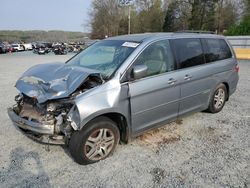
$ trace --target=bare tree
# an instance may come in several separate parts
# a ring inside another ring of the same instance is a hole
[[[90,14],[91,19],[92,33],[92,38],[103,38],[106,36],[113,36],[118,35],[119,27],[119,23],[121,19],[121,12],[122,12],[118,4],[117,0],[94,0],[92,3],[92,10]]]

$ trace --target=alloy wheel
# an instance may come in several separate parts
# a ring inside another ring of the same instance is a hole
[[[223,106],[225,99],[225,91],[221,88],[219,88],[216,92],[214,96],[214,106],[216,109],[220,109],[222,106],[223,108]]]
[[[104,158],[109,155],[109,154],[112,150],[113,147],[115,143],[115,136],[113,132],[109,129],[105,128],[95,130],[93,133],[91,133],[86,142],[84,146],[84,151],[86,156],[89,160],[96,161],[100,160]]]

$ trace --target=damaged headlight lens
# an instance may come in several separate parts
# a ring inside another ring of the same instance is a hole
[[[49,103],[47,106],[47,111],[50,112],[54,112],[56,110],[57,106],[53,103]]]
[[[23,95],[20,93],[16,96],[15,97],[15,101],[19,102],[23,99]]]
[[[67,121],[71,123],[70,124],[74,130],[78,130],[80,123],[80,115],[78,109],[76,105],[74,105],[69,112],[67,116]]]

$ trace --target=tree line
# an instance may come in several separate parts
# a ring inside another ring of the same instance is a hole
[[[173,32],[181,30],[201,30],[212,31],[220,34],[235,35],[250,35],[250,0],[172,0],[133,0],[131,6],[122,6],[118,0],[92,0],[92,8],[90,12],[90,23],[92,30],[91,34],[92,38],[105,38],[105,36],[112,36],[126,34],[128,33],[128,27],[129,21],[128,16],[130,11],[131,33],[158,32]]]
[[[83,41],[87,34],[80,32],[57,31],[50,31],[34,30],[30,31],[8,30],[3,30],[1,31],[0,32],[0,42],[4,42],[6,41],[11,43],[22,42],[33,42],[37,41],[56,42],[76,42]]]

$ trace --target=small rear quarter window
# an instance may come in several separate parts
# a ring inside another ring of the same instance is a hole
[[[216,61],[221,60],[227,59],[232,57],[232,54],[230,49],[228,45],[224,39],[205,39],[206,41],[207,47],[207,51],[205,55],[207,63]]]

